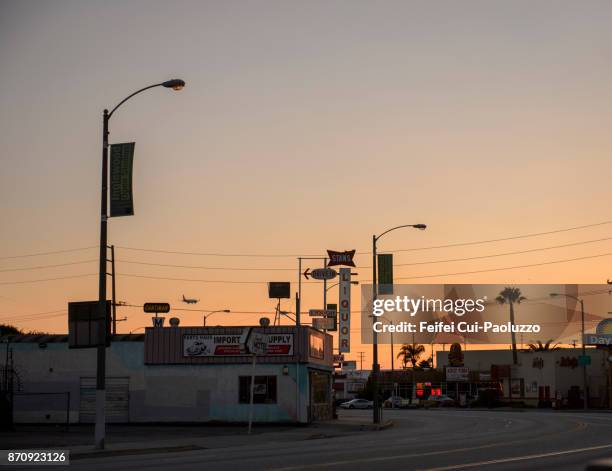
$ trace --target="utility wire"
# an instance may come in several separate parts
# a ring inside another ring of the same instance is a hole
[[[556,260],[532,264],[521,265],[488,269],[462,272],[449,273],[430,275],[425,275],[395,278],[398,280],[419,279],[429,278],[450,276],[483,273],[487,272],[500,271],[533,267],[555,264],[563,263],[595,258],[604,257],[612,255],[612,251],[611,253],[607,253],[568,259]]]
[[[4,269],[0,270],[0,273],[8,272],[23,271],[36,270],[41,269],[61,267],[74,265],[85,264],[94,262],[98,262],[98,259],[93,259],[89,260],[73,262],[59,264],[47,265],[27,267],[23,267],[10,269]]]
[[[543,232],[525,234],[501,238],[457,243],[435,246],[415,247],[417,248],[389,250],[385,252],[405,252],[427,250],[474,245],[513,240],[534,237],[559,233],[612,224],[612,220],[591,224],[578,226]],[[315,257],[321,254],[265,254],[243,253],[195,252],[189,252],[170,250],[150,249],[134,247],[120,246],[115,247],[125,250],[158,253],[187,255],[202,256],[231,257],[243,257],[280,258]],[[356,254],[363,255],[371,254],[370,251],[361,251]]]
[[[612,220],[597,223],[536,233],[531,233],[501,238],[450,244],[435,246],[418,247],[414,248],[390,250],[386,252],[401,252],[426,250],[482,244],[526,238],[565,232],[612,224]],[[203,256],[234,257],[272,257],[276,258],[291,257],[306,257],[310,256],[315,257],[321,254],[253,254],[247,253],[243,254],[231,253],[214,253],[191,252],[151,249],[121,246],[115,246],[124,250],[160,253]],[[41,252],[0,257],[0,260],[23,258],[59,254],[88,250],[98,248],[98,246],[89,246],[55,251]],[[372,252],[365,251],[356,253],[366,255]]]
[[[80,278],[92,276],[98,276],[98,273],[91,273],[89,274],[82,274],[69,276],[50,278],[43,279],[27,280],[7,282],[0,282],[0,285],[10,285],[23,284],[43,282],[62,280]]]
[[[612,240],[612,237],[591,240],[538,248],[478,256],[461,258],[434,260],[419,262],[404,263],[394,264],[394,266],[409,266],[456,262],[490,258],[536,252],[583,245]],[[202,266],[196,265],[167,264],[159,263],[124,260],[119,259],[117,262],[140,265],[177,268],[228,271],[295,271],[295,268],[253,268],[231,267]],[[359,268],[371,268],[371,265],[360,265]]]
[[[27,254],[8,256],[4,256],[0,257],[0,260],[11,259],[23,258],[41,256],[59,254],[87,250],[91,249],[100,247],[98,246],[91,246],[89,247],[85,247],[54,251],[46,252],[42,252]]]
[[[512,266],[470,271],[427,275],[422,275],[406,277],[397,277],[396,280],[420,279],[481,273],[534,267],[555,264],[605,257],[612,255],[612,252],[601,254],[542,262],[538,263]],[[267,284],[269,281],[263,281],[247,280],[243,281],[231,280],[214,280],[183,278],[163,277],[135,274],[131,274],[117,273],[118,276],[172,281],[232,284]],[[0,282],[0,285],[8,285],[23,284],[52,281],[79,278],[99,275],[94,273],[92,274],[84,274],[62,277],[42,279],[7,282]],[[317,284],[320,282],[302,282],[305,284]],[[371,280],[362,280],[362,283],[371,282]]]

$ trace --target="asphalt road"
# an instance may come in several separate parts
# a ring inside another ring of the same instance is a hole
[[[392,419],[395,425],[387,430],[362,432],[349,436],[289,442],[271,442],[227,448],[174,453],[79,459],[72,462],[70,470],[96,470],[141,469],[161,471],[204,470],[290,471],[307,470],[462,470],[475,469],[503,471],[507,470],[570,471],[584,470],[587,462],[596,458],[612,457],[612,413],[562,413],[547,411],[486,411],[439,409],[435,410],[385,410],[385,419]],[[343,411],[344,416],[369,418],[371,411]]]

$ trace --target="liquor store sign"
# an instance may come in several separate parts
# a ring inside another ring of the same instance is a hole
[[[236,334],[187,334],[183,335],[183,357],[220,357],[248,355],[248,350],[245,345],[248,333],[248,329],[244,329],[242,333]],[[284,333],[280,334],[269,334],[267,350],[265,355],[293,355],[294,349],[294,342],[293,333]]]

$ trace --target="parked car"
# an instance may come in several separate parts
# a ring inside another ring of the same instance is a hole
[[[373,407],[373,402],[365,399],[352,399],[352,400],[342,403],[339,407],[346,409],[369,409]]]
[[[407,407],[409,404],[409,400],[405,399],[400,396],[391,396],[383,402],[383,406],[387,408],[398,408]]]
[[[431,395],[429,398],[423,401],[423,405],[426,407],[451,407],[456,405],[456,401],[452,398],[446,395]]]

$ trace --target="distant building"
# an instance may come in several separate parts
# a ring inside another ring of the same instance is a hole
[[[248,418],[252,364],[252,356],[245,352],[243,342],[249,327],[177,327],[147,328],[144,335],[116,335],[107,351],[106,375],[106,414],[108,422],[246,422]],[[309,327],[287,327],[256,328],[269,336],[268,353],[257,357],[255,371],[254,422],[306,423],[314,420],[327,419],[332,417],[332,337]],[[95,420],[96,349],[69,349],[67,335],[23,335],[10,338],[15,372],[13,409],[15,422],[56,423],[87,423]]]
[[[488,380],[499,383],[503,399],[521,401],[533,405],[565,405],[580,407],[584,396],[582,389],[582,366],[578,363],[583,351],[579,348],[565,348],[548,351],[518,351],[518,365],[512,365],[512,352],[508,350],[479,350],[463,351],[466,379],[460,378],[453,383],[456,391],[474,394],[473,389],[466,386],[480,380]],[[586,354],[590,359],[590,364],[586,368],[590,407],[607,407],[609,394],[608,373],[608,355],[605,350],[587,348]],[[446,369],[448,375],[448,352],[437,352],[437,367]],[[447,376],[446,381],[449,394],[453,394],[452,383]],[[452,374],[458,373],[453,369]]]

